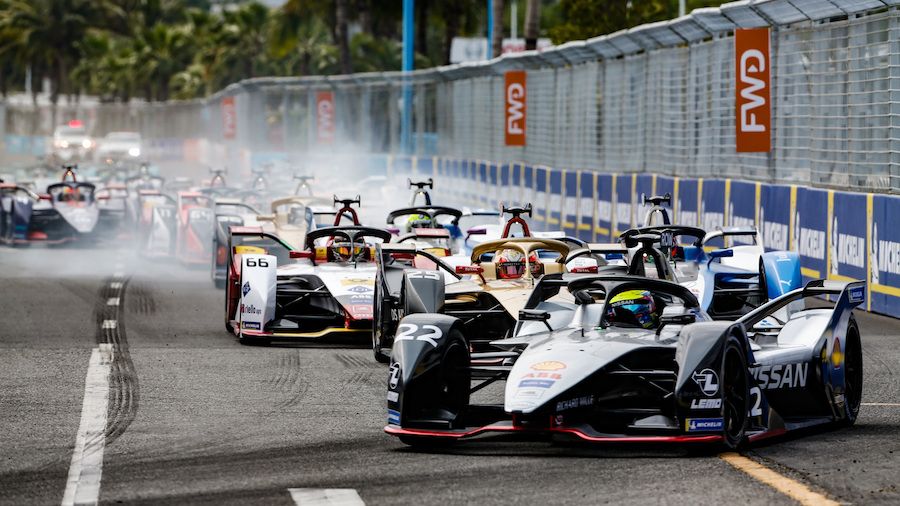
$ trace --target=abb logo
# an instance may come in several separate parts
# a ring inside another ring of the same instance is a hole
[[[505,145],[510,146],[526,146],[526,100],[527,96],[526,89],[527,72],[521,70],[516,71],[509,71],[505,73]]]
[[[224,97],[221,102],[221,110],[223,126],[223,137],[226,139],[233,139],[236,135],[237,123],[235,103],[234,97]]]
[[[767,152],[771,151],[770,114],[769,28],[735,29],[736,121],[736,152]]]
[[[332,144],[334,140],[335,123],[334,116],[334,106],[333,93],[329,91],[317,92],[316,99],[316,113],[317,139],[319,144]]]

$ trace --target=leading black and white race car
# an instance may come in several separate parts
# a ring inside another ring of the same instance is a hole
[[[599,276],[566,274],[543,277],[520,316],[516,337],[492,342],[496,351],[470,353],[474,329],[461,327],[459,319],[443,314],[415,314],[402,319],[393,344],[387,394],[388,432],[410,445],[443,443],[497,433],[546,436],[568,436],[591,442],[691,442],[718,443],[730,447],[804,427],[829,423],[853,424],[859,411],[862,388],[862,353],[860,333],[851,311],[864,301],[865,286],[863,282],[841,283],[815,281],[769,302],[734,322],[713,321],[688,289],[674,282],[630,276]],[[630,291],[648,292],[660,314],[656,321],[631,324],[620,318],[616,299]],[[503,380],[506,385],[496,402],[472,403],[473,394]],[[833,296],[833,306],[822,309],[818,296]]]

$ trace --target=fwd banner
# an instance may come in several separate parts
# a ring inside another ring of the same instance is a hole
[[[505,146],[526,146],[526,99],[527,98],[526,89],[527,72],[523,70],[507,71],[505,75]]]
[[[735,29],[735,36],[736,114],[736,152],[769,152],[771,148],[770,115],[770,99],[769,28],[756,28],[754,29]]]
[[[223,138],[228,139],[232,139],[236,137],[237,123],[237,117],[234,97],[224,97],[221,101],[221,109],[223,134]]]
[[[316,94],[316,115],[317,139],[318,143],[327,145],[333,143],[335,130],[334,103],[333,93],[330,91],[321,91]]]

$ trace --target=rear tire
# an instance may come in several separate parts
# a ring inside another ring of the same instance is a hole
[[[726,447],[733,450],[744,444],[750,406],[750,400],[749,389],[750,379],[745,352],[739,340],[732,334],[726,342],[722,360],[721,379],[721,388],[723,399],[723,442]]]
[[[848,426],[853,425],[858,417],[861,403],[863,387],[863,364],[861,342],[858,326],[855,319],[851,317],[844,345],[844,376],[845,416],[843,423]]]

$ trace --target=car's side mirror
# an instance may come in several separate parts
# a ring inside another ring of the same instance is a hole
[[[549,323],[551,316],[549,312],[540,310],[528,309],[523,309],[519,311],[519,321],[536,321],[543,322],[549,331],[553,330]]]
[[[472,227],[468,229],[467,229],[466,233],[468,236],[477,235],[486,235],[487,233],[487,229],[482,227]]]
[[[666,315],[665,314],[660,317],[659,324],[657,331],[657,336],[666,325],[680,325],[682,326],[692,324],[696,322],[696,315],[692,313],[684,313],[680,314]]]
[[[462,275],[471,274],[476,274],[480,275],[484,272],[484,268],[480,266],[474,265],[459,265],[455,267],[455,272]]]
[[[315,256],[312,251],[290,251],[288,256],[292,259],[311,259]]]

